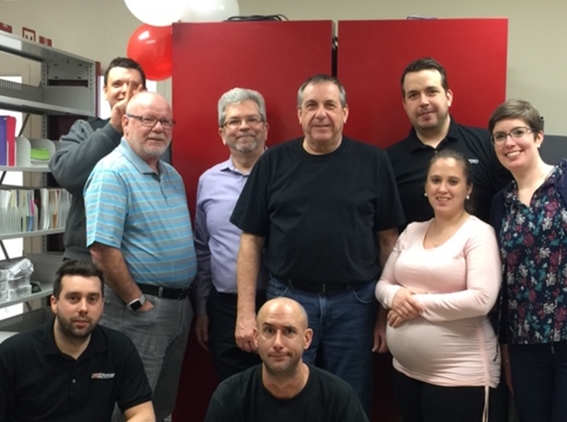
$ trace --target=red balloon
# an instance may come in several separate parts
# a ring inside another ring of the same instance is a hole
[[[157,27],[143,24],[134,31],[130,37],[127,48],[127,56],[139,63],[143,69],[148,79],[157,81],[171,77],[172,71],[172,39],[171,26]]]

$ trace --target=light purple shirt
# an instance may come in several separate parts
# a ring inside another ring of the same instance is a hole
[[[241,230],[231,223],[229,219],[242,190],[248,178],[248,174],[243,174],[234,165],[231,158],[226,161],[218,164],[205,171],[199,178],[194,233],[195,245],[198,264],[197,274],[194,284],[196,296],[196,315],[206,315],[206,302],[212,285],[220,292],[236,294],[236,263],[240,242]],[[267,272],[262,266],[258,279],[258,288],[265,288],[268,279]]]

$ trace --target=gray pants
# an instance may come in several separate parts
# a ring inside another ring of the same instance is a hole
[[[153,309],[147,312],[135,312],[127,308],[108,286],[105,286],[105,308],[100,324],[115,329],[127,335],[134,343],[142,360],[148,381],[153,392],[153,403],[157,422],[162,421],[172,413],[175,405],[179,380],[193,313],[189,299],[177,300],[159,298],[154,296],[146,295],[147,299],[154,305]],[[121,415],[114,415],[112,421],[122,421]]]

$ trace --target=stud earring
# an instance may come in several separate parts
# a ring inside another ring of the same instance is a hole
[[[427,197],[428,196],[426,191],[425,193],[424,191],[424,197]]]
[[[469,200],[470,199],[470,195],[467,195],[466,198],[466,200]]]

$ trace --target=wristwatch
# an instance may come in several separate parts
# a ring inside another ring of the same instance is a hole
[[[135,311],[142,307],[143,305],[146,301],[146,299],[144,295],[140,296],[140,297],[133,300],[126,305],[128,307],[132,310]]]

